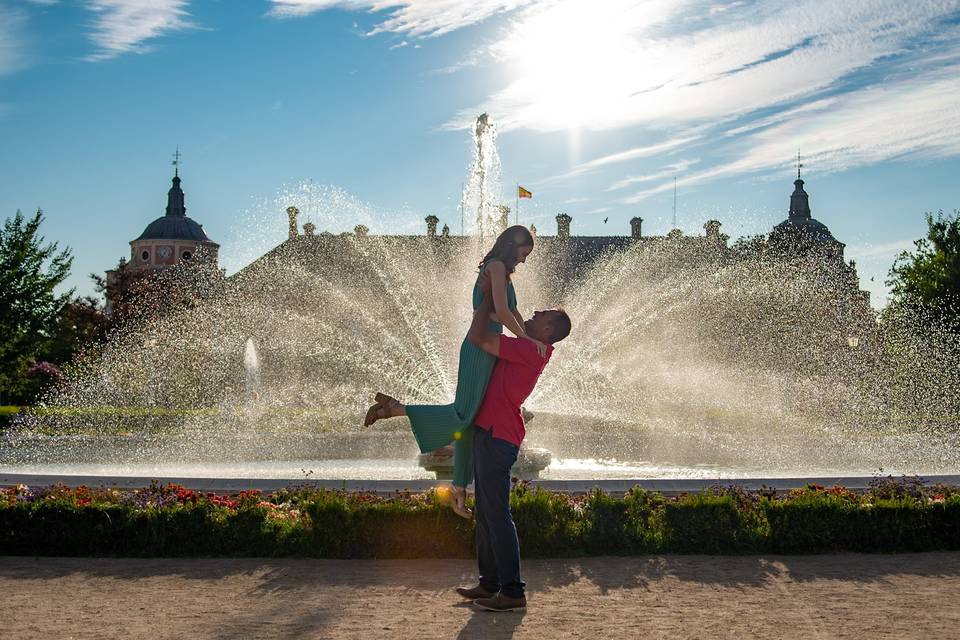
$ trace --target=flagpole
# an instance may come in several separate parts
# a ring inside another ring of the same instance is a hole
[[[516,203],[515,220],[515,224],[519,224],[519,183],[517,183],[515,192],[516,196]]]

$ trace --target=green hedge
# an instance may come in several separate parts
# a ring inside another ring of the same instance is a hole
[[[453,515],[442,492],[387,497],[322,490],[282,490],[266,497],[253,490],[230,496],[195,492],[174,485],[155,486],[134,491],[70,489],[61,486],[38,490],[22,487],[0,490],[0,553],[10,555],[103,556],[305,556],[335,558],[471,557],[473,553],[473,524]],[[716,554],[745,553],[810,553],[844,551],[876,552],[960,549],[960,489],[884,479],[864,494],[813,486],[783,494],[717,487],[703,493],[670,498],[635,488],[619,499],[598,491],[581,497],[552,493],[520,483],[513,488],[511,504],[524,557],[623,555],[666,552]]]

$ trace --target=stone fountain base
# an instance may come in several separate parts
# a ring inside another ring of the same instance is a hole
[[[516,462],[512,468],[511,475],[523,479],[536,479],[542,471],[550,465],[552,458],[550,451],[544,448],[522,445]],[[419,465],[425,470],[435,472],[438,480],[448,480],[453,478],[453,446],[449,446],[424,454],[420,454],[418,458]]]

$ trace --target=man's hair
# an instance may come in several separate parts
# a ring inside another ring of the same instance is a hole
[[[551,322],[552,326],[552,332],[549,339],[551,344],[561,341],[568,336],[571,330],[571,321],[565,310],[561,308],[553,311]]]

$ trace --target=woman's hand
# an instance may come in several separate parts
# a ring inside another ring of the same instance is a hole
[[[546,344],[527,335],[524,336],[524,337],[534,343],[537,349],[538,353],[542,358],[546,356],[547,347]]]

